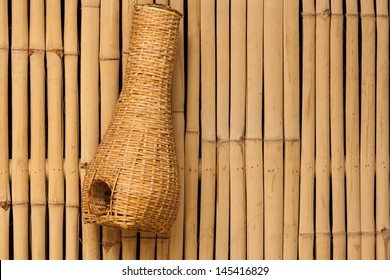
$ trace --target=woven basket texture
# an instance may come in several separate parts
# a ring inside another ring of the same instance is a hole
[[[151,232],[163,234],[169,232],[175,220],[179,205],[180,190],[177,157],[175,147],[172,122],[171,101],[171,85],[181,14],[166,6],[158,5],[136,5],[132,19],[129,52],[125,73],[125,81],[115,109],[113,118],[94,156],[87,169],[82,188],[82,211],[84,222],[116,227],[137,231]]]

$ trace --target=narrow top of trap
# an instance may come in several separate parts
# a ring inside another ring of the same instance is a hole
[[[135,3],[135,5],[133,5],[137,8],[148,9],[156,10],[162,12],[173,14],[182,18],[183,15],[178,11],[166,5],[158,4],[141,4]]]

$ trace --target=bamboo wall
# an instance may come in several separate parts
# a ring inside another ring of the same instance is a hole
[[[389,8],[387,0],[214,0],[160,0],[154,2],[169,4],[183,13],[172,91],[173,118],[182,192],[179,213],[169,239],[149,233],[141,233],[83,224],[80,217],[80,187],[85,171],[110,120],[121,88],[128,47],[133,4],[132,0],[29,0],[0,0],[0,259],[389,259],[390,249],[389,132]]]

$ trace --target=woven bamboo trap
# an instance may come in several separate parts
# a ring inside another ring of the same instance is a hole
[[[167,6],[152,4],[148,5],[135,5],[131,28],[129,53],[125,73],[125,81],[111,122],[87,170],[82,189],[82,208],[84,222],[111,226],[138,231],[165,233],[169,231],[175,220],[179,204],[180,187],[179,183],[178,168],[173,132],[171,106],[171,83],[181,14]]]

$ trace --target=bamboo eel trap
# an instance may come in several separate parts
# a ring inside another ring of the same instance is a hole
[[[123,89],[115,109],[114,116],[108,127],[100,145],[87,170],[82,189],[82,208],[84,222],[111,226],[138,231],[165,233],[169,231],[175,220],[179,205],[180,192],[178,164],[173,133],[171,105],[171,83],[181,14],[175,10],[163,5],[148,4],[135,6],[131,27],[130,44]]]

